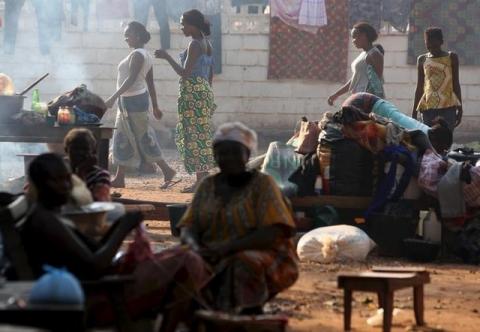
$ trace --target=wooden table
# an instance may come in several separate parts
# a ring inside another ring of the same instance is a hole
[[[19,326],[24,326],[47,329],[55,331],[83,331],[85,327],[84,322],[85,313],[83,305],[30,305],[26,303],[30,291],[34,283],[21,281],[22,282],[6,282],[0,286],[0,324],[5,324]],[[16,299],[17,305],[9,305],[9,299]]]
[[[390,332],[392,323],[392,316],[395,291],[406,288],[413,288],[413,306],[417,325],[421,326],[425,324],[424,319],[424,285],[430,282],[429,273],[425,270],[409,272],[409,270],[392,269],[390,270],[377,267],[377,271],[386,271],[384,272],[377,272],[343,273],[338,275],[337,279],[338,283],[338,288],[344,289],[344,331],[350,331],[351,327],[352,295],[353,291],[373,292],[377,293],[379,300],[379,306],[384,309],[383,318],[383,332]]]
[[[66,134],[73,128],[86,128],[91,130],[97,141],[98,158],[98,162],[101,167],[108,170],[108,164],[109,146],[110,140],[113,136],[114,127],[106,126],[90,126],[86,125],[72,126],[61,126],[55,127],[44,125],[28,126],[24,126],[17,124],[0,124],[0,142],[38,143],[62,143]]]

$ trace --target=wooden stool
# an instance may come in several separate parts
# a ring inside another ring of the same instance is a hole
[[[376,292],[379,299],[379,306],[384,309],[383,324],[383,331],[388,332],[391,330],[394,294],[396,290],[412,287],[414,295],[414,309],[417,325],[424,325],[424,303],[423,288],[425,284],[430,282],[429,273],[423,269],[422,271],[414,271],[408,272],[405,270],[392,272],[389,268],[384,268],[378,267],[387,271],[375,272],[347,273],[338,275],[338,288],[344,289],[344,328],[346,331],[351,329],[351,304],[353,291]]]

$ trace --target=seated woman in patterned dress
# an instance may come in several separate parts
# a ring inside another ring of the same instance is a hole
[[[209,176],[202,181],[197,190],[192,203],[180,223],[182,241],[203,257],[212,267],[214,276],[203,290],[207,300],[214,309],[239,314],[261,312],[263,305],[281,291],[291,286],[298,277],[297,259],[292,239],[296,231],[289,206],[271,177],[256,171],[247,171],[246,164],[256,145],[256,134],[241,123],[223,124],[216,132],[213,143],[214,156],[221,173]]]

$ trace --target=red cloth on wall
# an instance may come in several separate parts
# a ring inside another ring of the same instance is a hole
[[[284,23],[276,17],[271,17],[270,30],[270,47],[268,71],[268,79],[297,79],[320,80],[342,82],[346,81],[347,71],[349,34],[348,25],[348,11],[347,0],[326,0],[326,6],[328,21],[328,25],[320,28],[316,34],[298,30]]]

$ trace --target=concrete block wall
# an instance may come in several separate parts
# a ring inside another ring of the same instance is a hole
[[[240,120],[257,129],[270,130],[290,130],[302,115],[318,120],[323,112],[336,109],[328,106],[326,100],[341,84],[330,82],[294,80],[267,81],[269,43],[268,32],[269,21],[268,16],[248,16],[223,13],[223,50],[222,54],[223,72],[214,78],[214,91],[218,107],[214,119],[217,124],[225,121]],[[108,21],[98,25],[93,21],[89,32],[84,33],[77,28],[65,27],[62,41],[56,43],[50,56],[43,56],[39,54],[35,18],[28,5],[21,19],[16,52],[13,56],[0,55],[0,71],[8,74],[14,79],[18,91],[46,71],[52,74],[40,87],[42,99],[47,100],[82,83],[86,83],[91,89],[106,98],[115,91],[116,68],[119,61],[130,52],[123,40],[121,21]],[[379,41],[386,50],[385,67],[386,94],[405,113],[411,112],[416,80],[416,68],[406,64],[407,35],[398,34],[382,36]],[[159,102],[165,112],[165,125],[173,127],[176,120],[176,101],[178,89],[178,77],[165,61],[154,60],[154,74]],[[473,132],[480,124],[480,67],[462,67],[460,72],[464,102],[465,119],[461,129]],[[172,24],[172,48],[169,53],[176,56],[188,43],[176,26]],[[149,28],[152,33],[152,41],[147,45],[152,51],[159,47],[159,36],[156,22],[150,20]],[[350,46],[349,63],[359,53]]]

